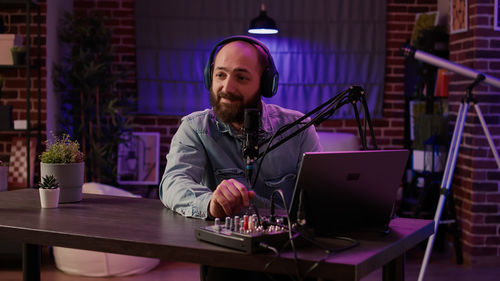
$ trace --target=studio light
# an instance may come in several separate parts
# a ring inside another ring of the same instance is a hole
[[[278,29],[276,23],[272,18],[268,17],[266,11],[265,6],[262,2],[259,16],[255,18],[251,21],[250,26],[248,30],[249,33],[254,34],[274,34],[278,33]]]

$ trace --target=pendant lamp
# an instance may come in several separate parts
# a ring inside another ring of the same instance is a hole
[[[249,33],[254,34],[274,34],[278,33],[278,29],[276,23],[272,18],[268,17],[266,11],[265,6],[262,2],[259,16],[255,18],[251,21],[250,26],[248,30]]]

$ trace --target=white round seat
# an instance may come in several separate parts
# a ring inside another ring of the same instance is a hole
[[[157,259],[109,253],[59,247],[53,247],[53,251],[56,267],[60,270],[68,274],[92,277],[100,277],[123,276],[145,273],[151,270],[159,264],[160,260]],[[82,186],[83,193],[108,195],[128,197],[141,197],[115,187],[107,185],[95,183],[86,183]]]
[[[360,150],[360,142],[357,136],[353,134],[349,133],[338,132],[318,131],[319,140],[324,152],[325,151],[355,151]]]

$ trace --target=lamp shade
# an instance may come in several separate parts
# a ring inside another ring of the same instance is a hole
[[[274,34],[278,33],[278,29],[276,23],[272,18],[268,17],[265,8],[264,4],[262,4],[259,16],[255,18],[251,21],[250,26],[248,30],[249,33],[256,34]]]

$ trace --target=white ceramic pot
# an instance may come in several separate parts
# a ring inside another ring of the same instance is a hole
[[[82,200],[82,188],[84,177],[84,161],[79,163],[58,164],[54,163],[41,163],[41,178],[43,178],[47,175],[53,175],[56,179],[59,184],[60,190],[61,188],[60,194],[59,203],[77,202]]]
[[[52,189],[45,189],[39,188],[40,201],[42,209],[43,208],[57,208],[58,206],[60,194],[60,188]]]

